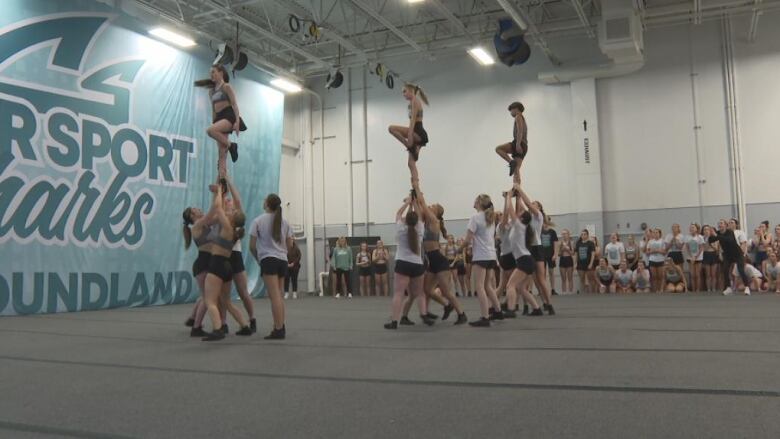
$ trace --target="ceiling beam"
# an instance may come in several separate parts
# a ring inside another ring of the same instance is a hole
[[[325,61],[284,38],[280,37],[274,33],[239,15],[229,7],[224,6],[212,0],[206,4],[216,10],[225,13],[243,25],[248,27],[264,37],[286,48],[312,62],[318,64],[324,68],[332,67]]]
[[[588,17],[580,0],[571,0],[572,5],[577,13],[578,18],[579,18],[588,37],[592,39],[595,38],[595,34],[593,31]]]
[[[478,41],[474,38],[460,19],[456,16],[439,0],[429,0],[432,5],[438,10],[440,14],[446,18],[450,23],[452,29],[457,32],[467,37],[471,40],[474,45]]]
[[[751,18],[750,26],[748,34],[748,41],[753,44],[757,39],[757,35],[758,29],[759,19],[762,13],[760,6],[762,0],[755,0],[754,3],[755,8],[753,11]]]
[[[414,40],[399,29],[379,13],[366,4],[363,0],[351,0],[352,5],[353,4],[376,21],[377,21],[403,41],[418,52],[426,52],[424,48],[417,44]]]

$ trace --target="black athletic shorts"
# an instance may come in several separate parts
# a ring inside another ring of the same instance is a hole
[[[533,274],[535,270],[535,262],[532,257],[528,255],[525,255],[515,260],[516,269],[521,271],[529,275]]]
[[[671,251],[668,253],[668,257],[672,259],[674,263],[678,265],[683,264],[684,260],[682,252],[678,251]]]
[[[401,260],[396,260],[394,271],[394,273],[414,278],[418,277],[423,275],[425,271],[425,267],[421,264],[412,263],[407,261]]]
[[[427,267],[427,271],[434,274],[445,271],[448,271],[450,267],[449,262],[439,249],[427,252],[426,251],[426,255],[428,263]]]
[[[652,267],[658,268],[659,267],[663,267],[664,263],[665,262],[661,262],[649,261],[649,266]]]
[[[241,273],[245,271],[245,266],[244,264],[242,252],[238,251],[233,251],[231,254],[230,260],[233,271],[233,274],[237,274]]]
[[[466,273],[466,268],[465,264],[461,261],[461,262],[456,263],[457,274],[460,276],[461,275],[465,275]]]
[[[377,274],[381,275],[382,274],[386,274],[388,270],[387,269],[387,264],[385,263],[383,264],[375,264],[374,267],[374,273]]]
[[[502,269],[506,271],[510,271],[516,268],[515,258],[512,253],[507,253],[499,257],[499,265]]]
[[[200,274],[207,271],[209,267],[209,262],[211,255],[210,253],[203,251],[199,251],[197,257],[192,266],[192,271],[193,277],[197,277]]]
[[[636,259],[630,260],[626,259],[627,264],[627,268],[633,271],[636,270],[636,269],[638,265],[638,259],[634,258]]]
[[[516,139],[515,139],[509,143],[512,145],[512,151],[511,156],[516,159],[517,158],[524,159],[528,151],[528,144],[521,142],[520,148],[518,148]]]
[[[611,285],[613,281],[613,278],[608,279],[610,280],[605,280],[600,277],[598,277],[598,279],[599,283],[603,286],[607,286],[607,287]]]
[[[473,264],[481,267],[487,269],[496,269],[498,266],[496,261],[494,260],[480,260],[478,261],[473,261]]]
[[[213,121],[215,123],[220,120],[228,120],[231,124],[235,124],[236,120],[235,113],[232,106],[228,106],[215,114]],[[246,131],[247,128],[242,118],[240,121],[240,126],[239,131]]]
[[[561,256],[559,259],[559,264],[560,268],[569,268],[573,267],[573,258],[570,256]]]
[[[421,138],[420,142],[415,144],[415,146],[425,146],[429,141],[427,132],[423,127],[422,121],[417,121],[414,126],[413,130],[414,134],[416,134]]]
[[[540,245],[534,245],[529,249],[532,257],[533,257],[534,261],[539,262],[543,262],[545,261],[545,257],[543,247]]]
[[[369,276],[372,274],[372,270],[371,267],[359,267],[359,276]]]
[[[717,264],[718,262],[717,252],[711,251],[707,251],[703,252],[703,264],[705,265],[709,265],[709,266]]]
[[[225,256],[215,255],[211,254],[209,262],[208,273],[217,276],[225,282],[231,281],[233,276],[233,272],[230,260],[230,258]]]
[[[587,261],[582,261],[578,260],[577,263],[576,270],[579,271],[590,271],[594,269],[590,268]]]
[[[275,275],[278,277],[285,277],[287,273],[288,267],[288,263],[286,259],[284,260],[269,256],[264,258],[260,261],[261,273],[262,276],[270,275],[269,276]]]

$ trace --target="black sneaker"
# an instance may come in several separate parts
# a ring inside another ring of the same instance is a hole
[[[554,295],[559,295],[559,293],[557,293],[555,289],[552,289],[552,290],[551,294]]]
[[[529,307],[528,305],[524,305],[522,315],[528,315],[529,313]]]
[[[517,315],[515,311],[507,310],[504,311],[503,312],[503,317],[506,318],[516,318],[517,316]]]
[[[427,315],[421,315],[420,317],[423,323],[428,326],[432,326],[435,324],[435,320]]]
[[[458,315],[458,318],[454,325],[460,325],[468,322],[467,318],[465,312]]]
[[[235,163],[238,159],[238,147],[237,143],[233,142],[229,146],[228,150],[230,154],[231,158],[231,160]]]
[[[221,340],[225,338],[225,334],[220,330],[216,330],[206,334],[201,340],[204,341],[217,341]]]
[[[285,339],[286,335],[286,329],[284,325],[281,329],[276,329],[274,328],[269,335],[265,336],[264,339],[269,340],[281,339]]]
[[[194,318],[190,317],[185,322],[185,326],[188,327],[193,327],[195,322]]]
[[[547,311],[548,315],[555,315],[555,311],[552,305],[550,304],[544,304],[544,310]]]
[[[255,318],[251,318],[253,319],[250,319],[250,328],[252,331],[252,333],[256,333],[257,329],[256,319]]]
[[[439,316],[430,312],[427,312],[425,316],[430,319],[431,319],[435,320],[439,318]]]
[[[509,175],[510,177],[513,176],[516,170],[516,159],[511,159],[509,163]]]
[[[447,320],[451,313],[454,309],[454,306],[451,304],[449,304],[444,307],[444,311],[442,317],[442,321]]]
[[[204,331],[202,327],[192,327],[190,335],[192,337],[204,337],[208,335],[208,333]]]
[[[221,330],[225,335],[229,334],[229,329],[227,324],[223,324],[221,328]]]
[[[244,336],[249,336],[253,334],[253,332],[250,326],[245,326],[240,330],[235,333],[235,335]]]
[[[390,329],[394,330],[398,328],[398,321],[392,321],[392,322],[384,324],[384,328],[386,329]]]
[[[416,324],[412,321],[406,316],[402,316],[400,322],[401,325],[405,325],[409,326],[414,325]]]
[[[490,322],[491,321],[486,318],[483,317],[478,320],[470,322],[469,323],[470,326],[475,327],[491,327]]]
[[[543,316],[544,314],[541,308],[536,308],[528,315],[533,316]]]
[[[491,308],[489,320],[503,320],[504,318],[503,312],[500,310],[496,310],[492,309]]]
[[[501,305],[501,310],[504,311],[508,310],[508,306],[507,302],[503,302]]]

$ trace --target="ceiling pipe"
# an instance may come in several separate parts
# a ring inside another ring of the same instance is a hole
[[[580,0],[571,0],[572,5],[577,13],[578,18],[579,18],[588,37],[592,39],[595,38],[595,34],[592,29],[590,22]]]
[[[462,35],[467,37],[471,40],[473,44],[477,45],[477,40],[468,30],[461,20],[456,17],[440,0],[429,0],[432,5],[438,10],[440,14],[444,16],[449,22],[451,26],[452,30],[459,32]]]
[[[350,2],[360,9],[365,13],[378,22],[418,52],[427,53],[425,49],[418,44],[410,37],[400,30],[387,19],[360,0],[352,0]]]
[[[596,66],[590,66],[576,67],[538,73],[538,79],[545,84],[550,85],[568,83],[577,79],[590,78],[594,78],[598,79],[621,76],[633,73],[641,69],[645,65],[645,60],[631,63],[609,63]]]

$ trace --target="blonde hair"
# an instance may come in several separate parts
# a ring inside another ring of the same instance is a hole
[[[426,94],[425,93],[418,85],[410,83],[406,83],[405,88],[411,91],[415,96],[419,96],[425,105],[429,105],[429,102]]]
[[[480,194],[477,198],[478,203],[485,213],[485,218],[488,225],[494,224],[495,214],[493,204],[489,195],[485,194]]]

